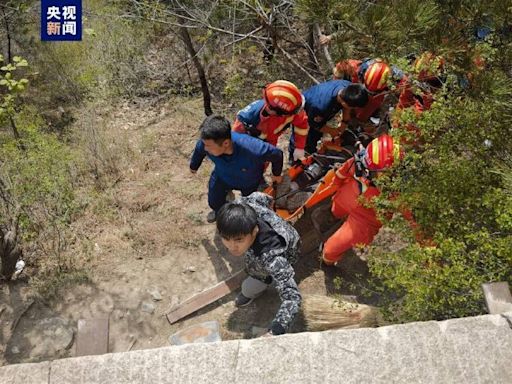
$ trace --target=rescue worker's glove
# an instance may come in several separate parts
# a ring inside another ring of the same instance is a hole
[[[305,157],[305,153],[304,149],[295,148],[293,154],[293,160],[294,162],[299,160],[303,160]]]

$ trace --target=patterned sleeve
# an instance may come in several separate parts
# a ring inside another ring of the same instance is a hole
[[[259,192],[253,192],[253,193],[246,197],[242,197],[241,200],[243,202],[256,204],[265,208],[271,209],[271,206],[273,199],[271,196],[265,193]]]
[[[274,258],[267,268],[272,277],[281,300],[281,305],[275,316],[271,326],[272,333],[275,335],[284,334],[298,312],[301,304],[302,299],[296,283],[294,279],[294,270],[286,258],[282,256],[279,256]]]

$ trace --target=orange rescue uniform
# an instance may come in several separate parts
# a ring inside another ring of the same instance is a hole
[[[263,100],[259,100],[250,104],[239,112],[233,125],[233,131],[241,133],[246,133],[259,138],[277,147],[278,138],[285,132],[287,128],[293,126],[293,132],[297,149],[304,149],[309,128],[307,115],[305,111],[301,109],[298,113],[291,115],[270,115],[265,112],[265,105]]]
[[[372,199],[380,194],[379,189],[366,179],[356,177],[354,159],[350,159],[336,173],[336,177],[334,183],[338,185],[338,189],[333,197],[331,212],[337,218],[341,219],[346,218],[341,227],[325,242],[323,252],[323,257],[325,261],[333,263],[339,261],[342,257],[344,252],[359,244],[364,245],[370,244],[380,229],[382,224],[377,218],[375,209],[363,206],[359,201],[361,196],[367,202],[371,202]]]

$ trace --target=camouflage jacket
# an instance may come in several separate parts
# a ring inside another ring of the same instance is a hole
[[[264,281],[270,276],[277,290],[281,300],[281,305],[272,323],[273,334],[280,334],[285,332],[299,310],[301,302],[301,296],[294,278],[295,273],[292,266],[297,260],[300,250],[300,237],[296,230],[287,222],[278,216],[270,207],[273,198],[264,193],[256,192],[246,197],[242,197],[241,201],[254,208],[259,218],[264,221],[285,240],[285,246],[261,254],[257,254],[250,248],[244,256],[247,273],[254,278]]]

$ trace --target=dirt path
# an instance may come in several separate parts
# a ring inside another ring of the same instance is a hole
[[[206,199],[206,184],[211,167],[210,163],[204,163],[197,175],[190,175],[187,163],[197,137],[197,128],[202,118],[200,101],[173,102],[153,109],[132,107],[123,109],[111,115],[108,127],[121,137],[125,137],[139,154],[138,160],[126,169],[122,178],[109,193],[110,199],[100,214],[87,213],[75,224],[87,232],[94,247],[89,263],[91,283],[67,288],[62,298],[48,305],[36,303],[25,312],[13,332],[9,328],[27,304],[26,288],[22,282],[3,288],[0,294],[6,308],[0,316],[3,332],[0,339],[7,363],[44,360],[60,356],[73,356],[73,346],[57,353],[53,351],[35,354],[29,335],[31,330],[45,319],[57,317],[69,322],[69,328],[75,331],[78,318],[110,317],[110,352],[168,346],[168,337],[179,329],[207,320],[217,320],[221,323],[223,339],[253,337],[251,331],[252,326],[267,327],[279,303],[276,293],[269,290],[263,298],[247,308],[237,310],[233,305],[233,294],[170,327],[164,315],[172,306],[225,278],[242,267],[242,260],[228,255],[215,235],[214,225],[205,223],[208,210]],[[302,292],[323,294],[333,291],[332,280],[340,271],[329,268],[327,276],[320,267],[314,251],[303,257],[297,268]],[[305,239],[309,249],[315,248],[316,238]]]

